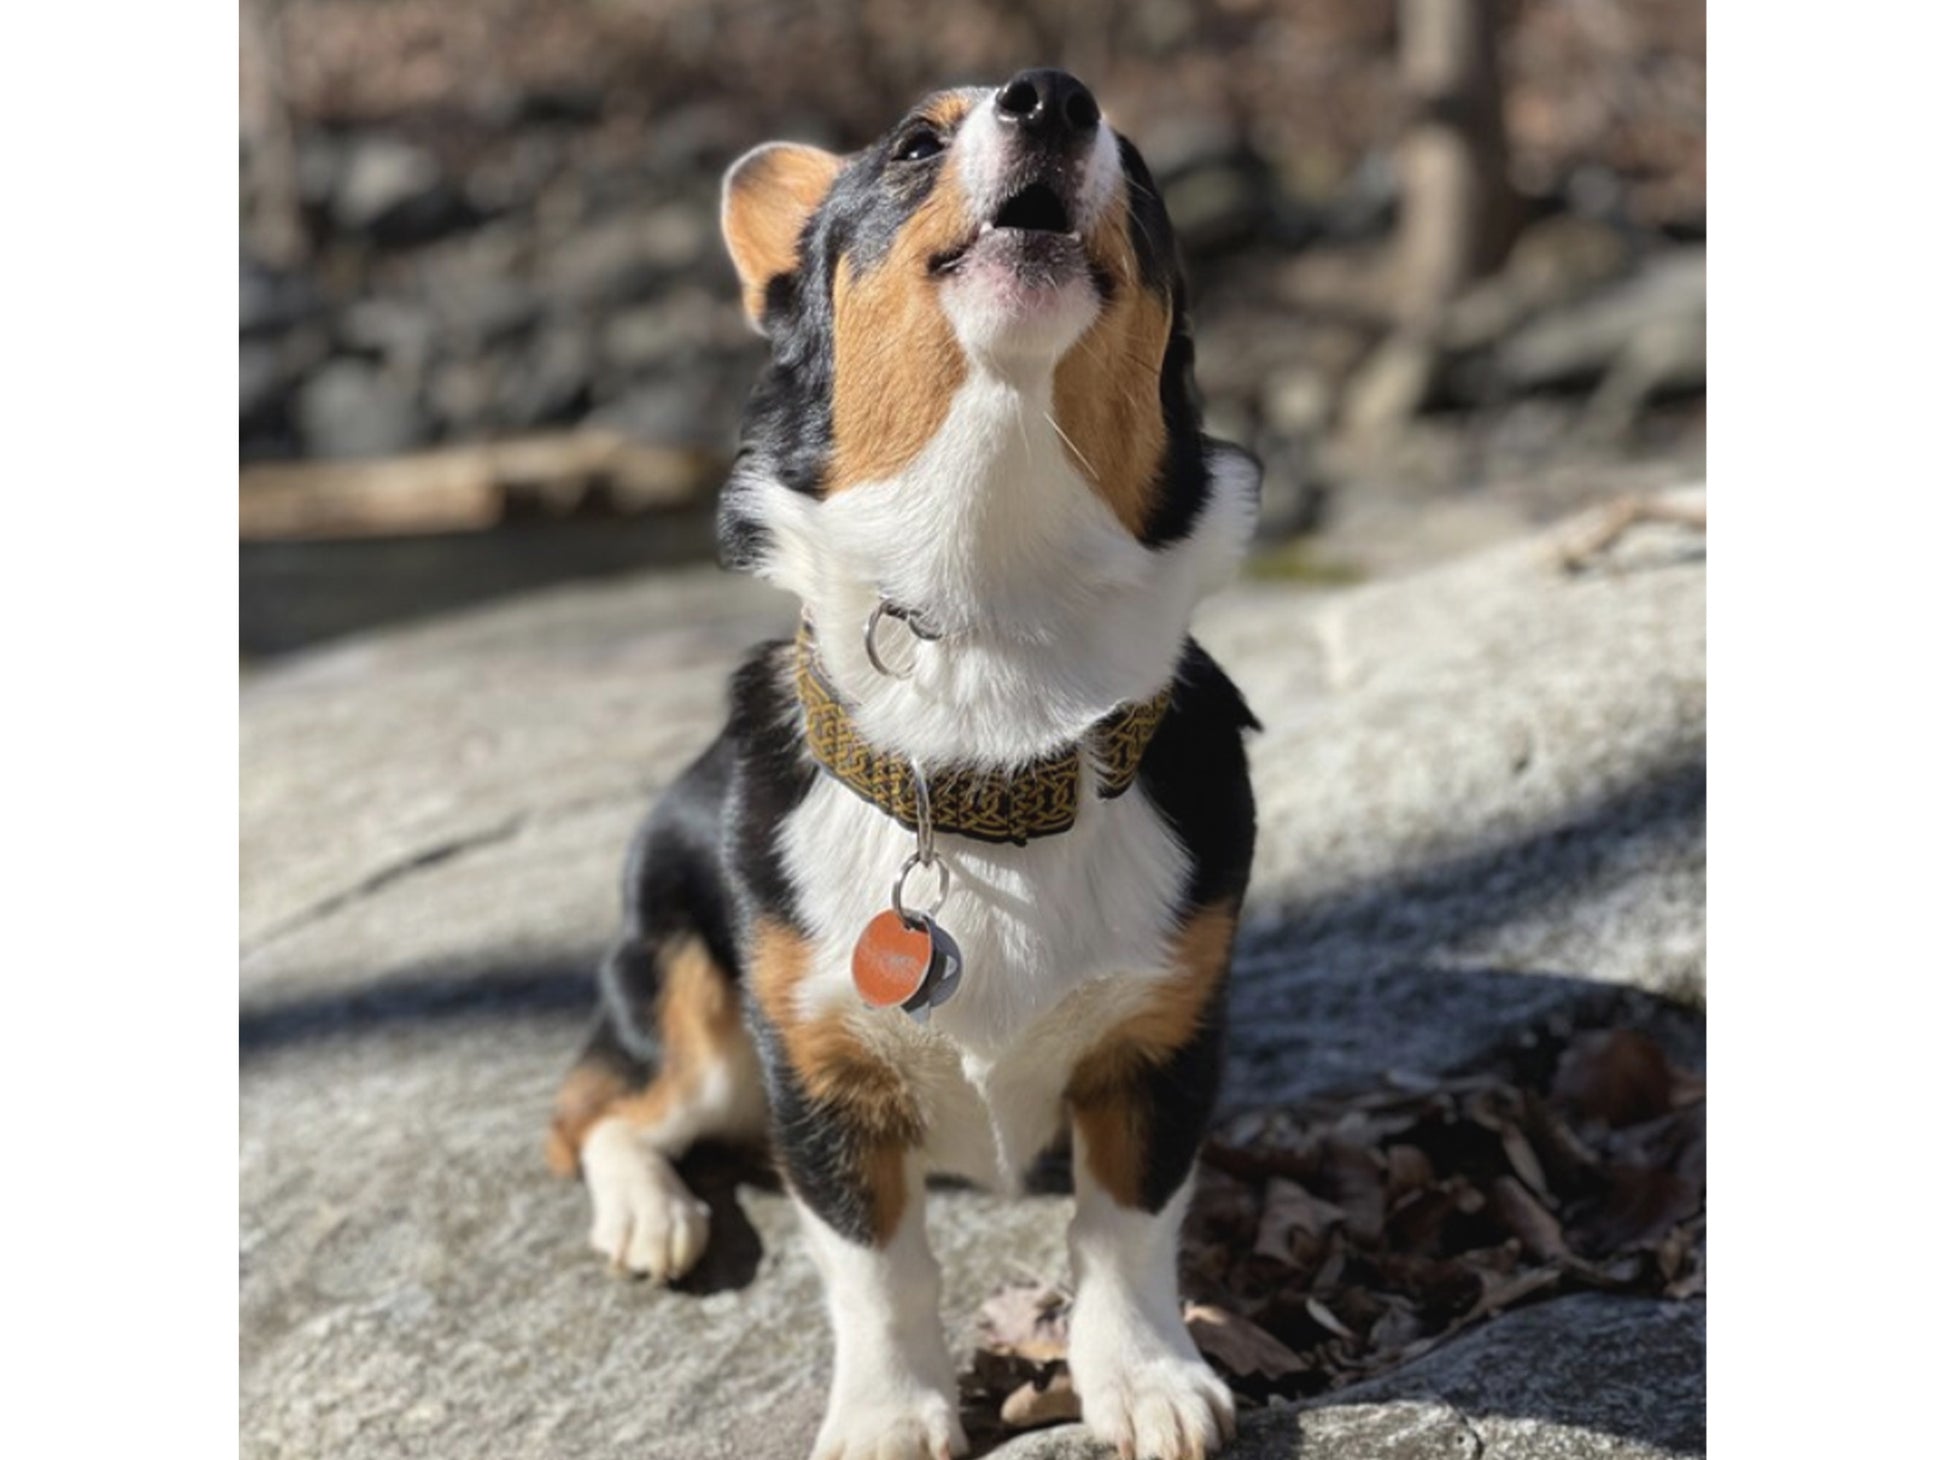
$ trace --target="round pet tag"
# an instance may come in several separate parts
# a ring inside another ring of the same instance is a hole
[[[903,1006],[906,1012],[922,1020],[931,1010],[947,1002],[958,989],[964,960],[957,943],[942,926],[929,920],[932,949],[932,957],[922,985]]]
[[[873,917],[854,947],[852,962],[853,982],[866,1003],[880,1008],[904,1004],[925,986],[935,950],[930,920],[923,918],[911,923],[896,910],[888,909]]]

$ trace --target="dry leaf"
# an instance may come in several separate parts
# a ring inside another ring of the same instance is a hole
[[[1494,1314],[1557,1284],[1562,1274],[1558,1269],[1538,1268],[1503,1276],[1494,1274],[1484,1281],[1480,1297],[1474,1311],[1461,1320],[1462,1324],[1478,1317]]]
[[[1331,1198],[1343,1211],[1347,1228],[1353,1237],[1360,1242],[1376,1241],[1383,1229],[1386,1210],[1386,1163],[1366,1148],[1337,1139],[1330,1139],[1324,1146],[1324,1181]]]
[[[1676,1299],[1684,1299],[1702,1295],[1706,1289],[1706,1263],[1703,1242],[1699,1235],[1689,1254],[1690,1271],[1669,1285],[1665,1296]]]
[[[1447,1223],[1458,1205],[1452,1188],[1454,1184],[1449,1182],[1411,1192],[1394,1207],[1388,1219],[1387,1235],[1391,1244],[1398,1250],[1429,1255],[1440,1247]]]
[[[1391,1351],[1402,1349],[1421,1335],[1420,1325],[1410,1306],[1402,1300],[1394,1299],[1386,1302],[1384,1312],[1372,1326],[1369,1337],[1373,1348],[1380,1351]]]
[[[1002,1423],[1013,1429],[1027,1429],[1081,1418],[1080,1400],[1073,1389],[1070,1374],[1064,1369],[1053,1375],[1043,1388],[1031,1382],[1023,1384],[1007,1396],[999,1410]]]
[[[1306,1367],[1305,1361],[1271,1334],[1237,1314],[1209,1304],[1189,1304],[1184,1315],[1190,1334],[1200,1353],[1231,1375],[1242,1378],[1258,1376],[1273,1380],[1295,1373]]]
[[[1180,1268],[1186,1292],[1199,1300],[1186,1314],[1197,1345],[1231,1380],[1246,1403],[1298,1400],[1386,1371],[1510,1307],[1565,1291],[1594,1290],[1683,1298],[1704,1292],[1705,1104],[1701,1080],[1673,1067],[1647,1035],[1546,1027],[1480,1071],[1438,1080],[1411,1080],[1234,1117],[1205,1149],[1204,1170],[1184,1226]],[[983,1339],[967,1391],[969,1428],[997,1436],[1002,1426],[1065,1417],[1065,1300],[1057,1289],[1026,1286],[1001,1293],[982,1313]]]
[[[1431,1184],[1436,1178],[1435,1167],[1425,1151],[1411,1144],[1400,1143],[1389,1148],[1386,1153],[1387,1165],[1387,1189],[1389,1199],[1395,1202],[1402,1197]]]
[[[1493,1182],[1492,1191],[1496,1212],[1530,1252],[1541,1261],[1553,1262],[1566,1258],[1569,1252],[1560,1223],[1522,1183],[1509,1177],[1500,1177]]]
[[[1694,1184],[1674,1172],[1642,1167],[1622,1166],[1610,1172],[1609,1189],[1599,1206],[1577,1226],[1577,1245],[1598,1256],[1659,1242],[1676,1222],[1694,1214],[1700,1208],[1701,1192]]]
[[[1312,1319],[1328,1331],[1339,1337],[1350,1340],[1356,1340],[1359,1336],[1344,1324],[1323,1302],[1314,1297],[1305,1299],[1305,1309]]]
[[[1519,1127],[1509,1124],[1502,1128],[1501,1137],[1503,1150],[1515,1174],[1536,1194],[1545,1197],[1551,1194],[1547,1178],[1533,1147]]]
[[[981,1305],[977,1319],[983,1348],[995,1353],[1022,1358],[1035,1363],[1046,1363],[1065,1356],[1067,1349],[1068,1297],[1058,1289],[1042,1284],[1009,1284]]]
[[[1292,1257],[1293,1234],[1320,1240],[1330,1228],[1344,1221],[1346,1213],[1336,1205],[1316,1199],[1298,1183],[1274,1176],[1266,1184],[1261,1222],[1254,1250],[1259,1255],[1289,1262]]]
[[[1658,1044],[1637,1030],[1618,1029],[1579,1035],[1564,1054],[1554,1079],[1554,1094],[1584,1115],[1615,1128],[1635,1124],[1667,1113],[1671,1107],[1673,1084],[1672,1071]]]

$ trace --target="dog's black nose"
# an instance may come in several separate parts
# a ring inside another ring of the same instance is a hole
[[[1002,88],[996,102],[997,118],[1003,123],[1019,127],[1024,133],[1037,138],[1084,137],[1092,133],[1100,120],[1100,108],[1087,88],[1076,77],[1057,69],[1035,69],[1020,72]]]

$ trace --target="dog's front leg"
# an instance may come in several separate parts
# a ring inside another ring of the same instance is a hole
[[[936,1460],[965,1452],[954,1377],[938,1312],[940,1280],[925,1234],[923,1170],[919,1155],[926,1129],[921,1111],[902,1071],[871,1045],[855,1011],[830,1011],[806,1017],[800,991],[813,957],[806,941],[780,923],[759,923],[751,961],[754,1010],[770,1093],[773,1142],[825,1286],[835,1339],[834,1379],[814,1452],[815,1460]]]
[[[905,1197],[893,1231],[864,1242],[838,1232],[801,1195],[797,1203],[824,1281],[835,1341],[834,1376],[827,1410],[814,1451],[815,1460],[938,1460],[965,1453],[966,1443],[959,1419],[955,1379],[939,1315],[940,1271],[926,1240],[923,1184],[915,1157],[904,1157],[897,1166]]]
[[[1234,1403],[1229,1392],[1197,1352],[1181,1316],[1176,1271],[1178,1233],[1190,1189],[1187,1180],[1158,1213],[1122,1205],[1088,1173],[1084,1159],[1076,1163],[1077,1206],[1069,1237],[1077,1293],[1071,1315],[1070,1365],[1085,1420],[1100,1439],[1115,1446],[1120,1455],[1148,1460],[1190,1460],[1216,1452],[1234,1433]]]
[[[1075,1213],[1068,1237],[1076,1291],[1071,1317],[1069,1361],[1085,1422],[1123,1456],[1152,1460],[1199,1460],[1235,1434],[1234,1400],[1194,1347],[1181,1313],[1177,1277],[1178,1237],[1191,1191],[1195,1155],[1215,1099],[1221,1059],[1221,995],[1235,919],[1229,908],[1214,908],[1188,921],[1179,940],[1176,970],[1157,984],[1150,1004],[1107,1037],[1075,1067],[1068,1093],[1074,1132]]]

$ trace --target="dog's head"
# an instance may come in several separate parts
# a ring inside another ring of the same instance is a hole
[[[1051,425],[1054,449],[1139,545],[1158,550],[1186,536],[1209,495],[1211,473],[1228,449],[1202,437],[1175,240],[1156,186],[1134,145],[1111,129],[1086,86],[1060,70],[1030,70],[1000,87],[944,91],[925,98],[873,145],[846,158],[800,144],[772,143],[743,156],[726,176],[722,223],[751,321],[771,341],[772,359],[745,416],[743,447],[723,510],[723,552],[730,565],[766,567],[771,545],[756,486],[823,503],[897,482],[944,439],[966,458],[1006,448],[993,430],[945,428],[963,391],[999,384],[1027,400],[1023,418]],[[954,462],[975,483],[977,462]]]

